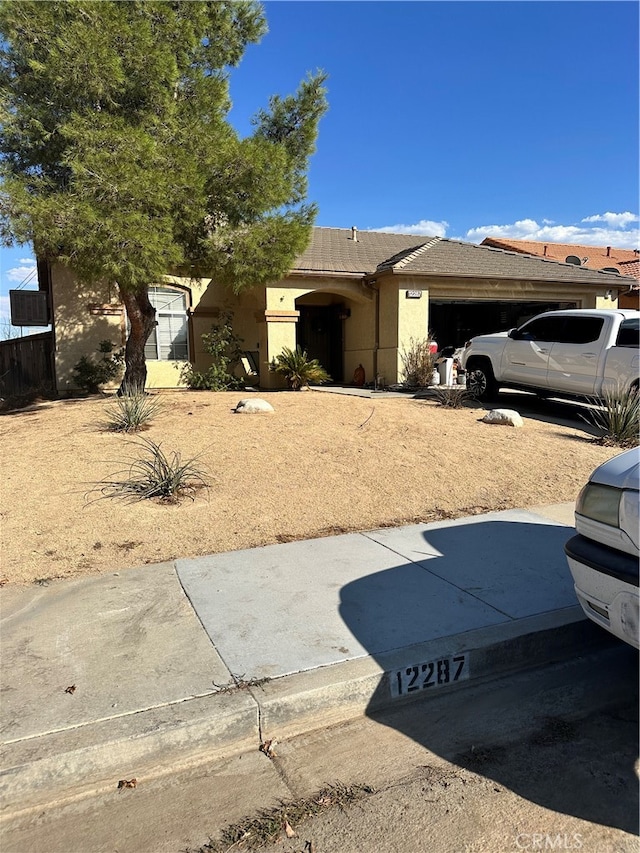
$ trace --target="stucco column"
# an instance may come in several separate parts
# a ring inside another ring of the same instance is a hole
[[[295,351],[296,345],[296,326],[299,316],[299,310],[267,309],[256,318],[262,325],[260,332],[261,347],[260,370],[260,387],[266,389],[284,388],[285,384],[280,375],[270,371],[269,366],[273,359],[282,352],[284,346]]]
[[[382,286],[380,292],[380,344],[378,352],[378,374],[384,377],[385,384],[391,384],[402,381],[403,377],[402,353],[410,348],[412,339],[418,341],[426,338],[428,330],[428,309],[429,293],[418,285],[404,281],[401,286],[391,282],[385,282]]]

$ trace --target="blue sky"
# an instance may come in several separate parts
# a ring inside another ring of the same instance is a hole
[[[309,174],[309,197],[320,206],[316,225],[440,235],[479,243],[486,235],[633,248],[639,246],[638,105],[638,3],[630,2],[310,2],[284,0],[264,4],[270,31],[260,44],[249,48],[239,68],[231,72],[232,122],[242,135],[251,133],[250,117],[275,93],[292,93],[306,73],[321,68],[328,73],[329,111],[323,119]],[[6,316],[8,288],[21,285],[34,267],[30,247],[3,250],[0,271],[0,315]]]

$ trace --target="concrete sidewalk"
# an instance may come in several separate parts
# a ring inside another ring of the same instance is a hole
[[[455,689],[468,682],[569,657],[608,640],[584,619],[576,601],[562,546],[572,533],[573,503],[548,507],[493,513],[455,520],[296,542],[167,563],[43,587],[2,590],[2,747],[0,793],[5,812],[10,814],[64,797],[80,796],[144,774],[170,772],[172,767],[244,749],[254,749],[266,739],[287,737],[411,699]]]

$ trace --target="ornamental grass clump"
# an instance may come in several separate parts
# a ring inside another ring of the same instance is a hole
[[[129,433],[136,432],[148,427],[153,418],[163,410],[163,404],[161,400],[143,393],[130,396],[121,396],[110,402],[105,409],[106,416],[102,426],[109,431]]]
[[[640,394],[635,386],[631,388],[619,388],[605,392],[602,401],[592,400],[595,407],[584,419],[599,431],[598,441],[603,444],[627,448],[637,446],[640,442]]]
[[[331,377],[317,359],[309,359],[306,351],[297,346],[295,350],[285,347],[275,360],[273,365],[273,369],[284,376],[290,389],[298,392],[303,387],[307,387],[311,384],[321,384],[331,381]]]
[[[159,445],[150,440],[141,438],[136,444],[142,452],[142,456],[134,460],[128,469],[115,473],[108,479],[97,483],[95,489],[101,493],[101,497],[120,498],[135,501],[155,498],[167,503],[176,503],[185,496],[194,499],[196,491],[209,486],[204,472],[196,463],[196,457],[183,461],[180,453],[176,450],[167,455]]]

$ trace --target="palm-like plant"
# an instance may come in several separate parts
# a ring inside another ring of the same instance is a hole
[[[275,358],[274,370],[284,376],[290,389],[298,391],[303,387],[307,387],[311,384],[322,384],[332,379],[317,359],[309,359],[306,350],[305,352],[298,345],[294,351],[284,346],[282,353]]]

